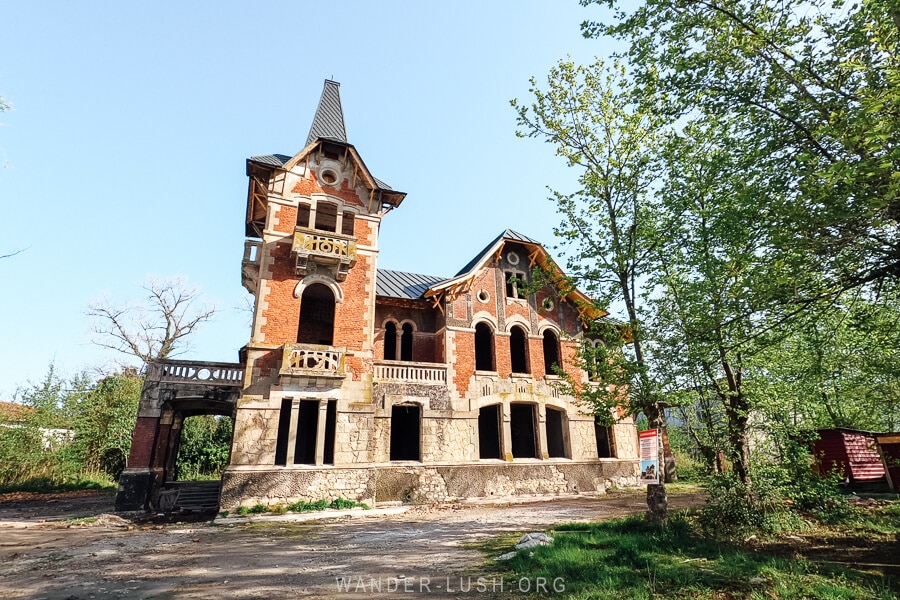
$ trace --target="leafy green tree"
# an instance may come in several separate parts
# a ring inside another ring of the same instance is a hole
[[[761,181],[759,201],[769,206],[765,225],[784,265],[799,261],[822,276],[795,281],[791,302],[812,304],[824,297],[832,299],[844,290],[900,276],[900,239],[897,226],[900,209],[900,10],[893,0],[649,0],[582,0],[582,4],[599,4],[615,9],[610,24],[588,22],[583,25],[585,36],[609,36],[627,43],[627,56],[646,98],[657,98],[657,109],[674,119],[701,114],[731,120],[739,134],[740,143],[730,150],[736,155],[750,154],[758,167],[773,178],[771,188]]]
[[[554,191],[551,196],[564,220],[554,231],[563,242],[570,284],[580,287],[605,307],[616,301],[622,303],[627,317],[627,327],[601,325],[606,343],[584,348],[587,363],[607,385],[585,387],[580,395],[595,406],[597,415],[610,415],[610,408],[622,401],[622,390],[627,389],[632,413],[643,412],[654,428],[666,425],[657,386],[650,376],[645,351],[644,323],[641,313],[641,278],[646,274],[657,240],[648,205],[653,197],[653,184],[659,173],[658,149],[661,120],[650,103],[633,91],[620,64],[609,68],[601,61],[589,66],[579,66],[564,60],[551,69],[544,90],[531,78],[532,104],[524,105],[511,101],[518,113],[519,136],[540,138],[554,146],[557,154],[578,171],[579,191],[570,194]],[[648,486],[648,505],[653,516],[666,519],[666,494],[664,484]]]
[[[230,451],[233,424],[231,418],[208,415],[200,415],[187,418],[183,422],[176,466],[179,480],[218,478],[227,465]]]

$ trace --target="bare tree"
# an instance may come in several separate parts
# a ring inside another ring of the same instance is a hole
[[[210,320],[216,312],[215,307],[208,307],[199,300],[200,294],[195,288],[189,287],[183,278],[162,280],[150,279],[143,288],[147,293],[145,305],[111,303],[107,300],[96,301],[89,305],[87,312],[92,321],[93,340],[97,345],[138,358],[146,365],[149,361],[168,358],[186,350],[189,336],[202,324]]]

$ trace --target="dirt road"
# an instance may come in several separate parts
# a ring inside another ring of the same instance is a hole
[[[181,523],[155,524],[126,521],[103,513],[112,513],[111,495],[45,502],[0,503],[0,598],[79,600],[112,598],[133,599],[240,599],[406,597],[453,598],[471,597],[496,598],[524,597],[519,588],[530,587],[532,593],[542,581],[500,581],[485,572],[483,555],[466,544],[504,533],[538,531],[562,522],[597,520],[645,511],[642,494],[615,492],[599,498],[571,498],[498,505],[454,505],[411,508],[402,514],[336,519],[306,523],[259,521],[239,524]],[[672,507],[684,507],[701,502],[697,494],[670,497]],[[77,519],[93,515],[105,515],[90,523]],[[554,595],[553,582],[543,582],[548,595]],[[558,591],[564,582],[555,582]]]

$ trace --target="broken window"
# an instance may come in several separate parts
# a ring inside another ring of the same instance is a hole
[[[555,375],[554,366],[560,367],[559,350],[559,341],[555,333],[552,330],[548,329],[543,332],[543,352],[546,375]]]
[[[546,425],[547,453],[550,458],[568,458],[568,453],[567,449],[568,445],[568,421],[565,412],[548,406],[546,409]]]
[[[535,404],[512,403],[510,407],[510,417],[512,454],[514,458],[537,458],[537,451],[535,419]]]
[[[515,271],[508,271],[504,273],[506,280],[506,298],[520,298],[524,299],[526,296],[525,283],[526,281],[524,273]]]
[[[483,322],[481,322],[475,325],[475,354],[476,370],[483,371],[494,371],[494,338],[493,331],[489,325]]]
[[[333,345],[335,302],[334,295],[331,289],[322,284],[311,284],[304,289],[301,298],[301,303],[297,342],[303,344]]]
[[[337,214],[338,208],[336,204],[328,202],[317,202],[316,206],[315,223],[315,229],[330,232],[336,232],[337,222]]]
[[[344,212],[342,220],[342,228],[341,233],[346,236],[354,236],[354,225],[355,223],[354,218],[354,213],[350,212]]]
[[[397,354],[396,350],[397,346],[397,328],[395,322],[390,321],[385,324],[384,343],[384,360],[396,360]]]
[[[298,227],[307,228],[310,226],[310,207],[308,204],[300,203],[298,207],[296,226]]]
[[[277,466],[285,466],[287,463],[287,453],[289,437],[292,406],[292,399],[283,399],[281,403],[281,408],[279,414],[278,426],[276,442],[275,459],[274,464]]]
[[[510,332],[510,349],[512,372],[522,374],[528,373],[528,363],[527,334],[524,329],[518,326],[513,326]]]
[[[413,361],[413,326],[409,323],[404,323],[402,326],[401,344],[400,361]]]
[[[598,458],[615,458],[615,449],[614,438],[612,434],[612,427],[605,425],[601,420],[599,416],[595,416],[594,425],[597,448]]]
[[[479,427],[479,457],[482,459],[499,459],[502,457],[501,448],[501,432],[500,405],[497,404],[489,406],[483,407],[479,410],[478,429]]]
[[[299,403],[296,437],[294,455],[294,464],[316,464],[316,441],[318,429],[319,401],[315,400],[304,400]]]
[[[396,461],[405,460],[420,461],[420,407],[416,405],[399,405],[392,407],[391,418],[390,449],[390,461]]]

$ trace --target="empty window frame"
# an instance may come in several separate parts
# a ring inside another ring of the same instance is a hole
[[[562,410],[556,409],[548,406],[546,409],[546,425],[547,455],[551,458],[569,458],[568,445],[568,421],[566,413]]]
[[[604,424],[601,420],[599,416],[595,416],[594,426],[597,448],[598,458],[615,458],[615,447],[612,427]]]
[[[298,227],[306,228],[310,227],[310,205],[301,202],[298,206],[297,218],[296,225]]]
[[[343,212],[342,224],[341,233],[346,236],[354,236],[354,232],[355,218],[354,213],[350,212]]]
[[[484,459],[499,459],[502,457],[501,432],[501,408],[499,404],[482,407],[479,411],[478,425],[479,431],[479,458]]]
[[[550,375],[556,375],[556,371],[554,370],[554,366],[561,367],[560,354],[560,350],[559,339],[553,330],[548,329],[543,332],[543,353],[545,369],[545,374]]]
[[[420,461],[420,428],[421,412],[419,405],[398,405],[392,407],[391,418],[390,449],[390,461]]]
[[[324,464],[334,464],[334,454],[336,423],[336,412],[337,400],[329,400],[326,409],[326,419],[324,436],[325,436],[324,444],[323,461]]]
[[[400,361],[413,361],[413,326],[409,323],[404,323],[402,326],[401,342],[400,347]]]
[[[495,371],[494,352],[494,336],[493,331],[489,325],[483,322],[475,324],[475,369],[479,371]]]
[[[527,294],[525,289],[526,277],[525,273],[516,271],[506,271],[504,274],[506,282],[506,298],[522,299],[526,298]]]
[[[315,214],[315,229],[323,231],[333,232],[337,232],[337,222],[338,208],[336,204],[329,202],[317,202]]]
[[[384,343],[384,360],[396,360],[397,356],[397,325],[392,321],[385,323]]]
[[[510,331],[510,352],[512,373],[525,374],[529,373],[528,364],[528,337],[526,331],[521,327],[517,326],[513,326]]]
[[[297,342],[303,344],[333,345],[335,311],[335,301],[334,294],[330,288],[322,284],[311,284],[302,291],[301,303]]]
[[[287,453],[290,431],[290,426],[292,407],[292,399],[282,399],[279,415],[274,464],[277,466],[285,466],[287,463]]]
[[[319,400],[303,400],[299,404],[296,437],[294,453],[294,464],[316,464],[316,447],[319,413]]]
[[[537,431],[535,426],[536,420],[535,412],[536,408],[534,404],[512,403],[510,407],[510,418],[512,454],[514,458],[538,458],[536,435]]]

